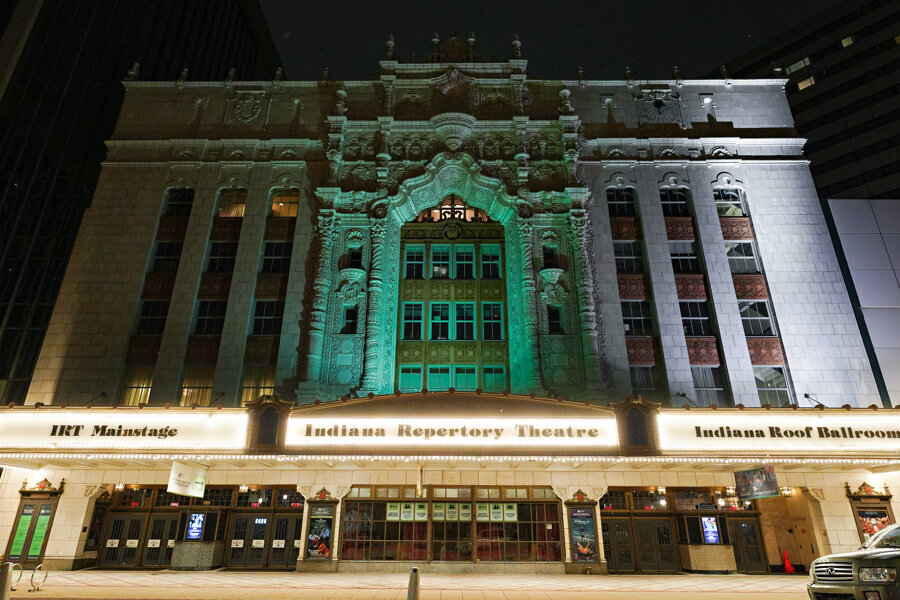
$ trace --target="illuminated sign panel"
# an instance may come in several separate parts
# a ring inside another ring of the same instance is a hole
[[[8,448],[149,450],[194,449],[241,449],[245,446],[248,418],[245,412],[163,410],[93,409],[39,409],[32,411],[4,411],[0,418],[0,447]]]
[[[418,449],[455,447],[459,448],[492,450],[507,449],[540,449],[563,448],[574,451],[608,449],[618,446],[616,419],[610,417],[557,419],[551,418],[416,418],[402,417],[380,418],[306,418],[293,415],[287,423],[286,446],[314,449],[318,447],[345,446],[388,447]]]
[[[660,412],[657,423],[660,451],[770,451],[830,453],[848,451],[900,451],[900,415],[889,413],[874,413],[856,414],[846,412],[792,411],[722,411],[700,413],[696,411]]]

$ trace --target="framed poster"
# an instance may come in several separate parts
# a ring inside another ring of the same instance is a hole
[[[863,541],[867,540],[873,535],[890,525],[892,521],[887,508],[885,507],[869,507],[855,506],[855,515],[858,526],[863,536]]]
[[[595,562],[599,559],[597,531],[593,506],[574,506],[569,508],[570,530],[572,549],[573,562]]]
[[[716,544],[720,543],[720,537],[717,522],[717,517],[711,516],[701,517],[701,525],[703,540],[704,544]]]
[[[202,539],[203,528],[205,517],[205,513],[191,513],[188,518],[188,522],[185,537],[186,540],[191,541],[198,541]]]
[[[490,503],[490,520],[493,522],[503,522],[503,505],[499,503]]]
[[[472,516],[472,507],[471,503],[461,503],[459,506],[459,521],[470,521]]]
[[[779,490],[773,465],[767,465],[756,468],[743,471],[734,472],[737,496],[742,500],[748,500],[772,497],[779,495]]]
[[[388,502],[386,512],[386,521],[400,521],[400,502]]]
[[[311,505],[307,540],[306,559],[322,560],[331,558],[332,530],[335,506],[331,504],[321,505]],[[399,503],[395,503],[397,508],[399,518]]]
[[[456,502],[447,503],[446,514],[446,521],[458,521],[459,517],[459,506]]]
[[[438,502],[432,504],[432,521],[444,521],[445,517],[446,503],[436,503]]]
[[[424,502],[420,502],[415,504],[415,510],[414,521],[428,521],[428,504]]]
[[[405,522],[414,520],[414,504],[411,502],[403,502],[401,507],[400,516],[400,520]]]
[[[482,522],[486,522],[490,520],[490,505],[487,503],[476,503],[476,521]]]
[[[505,503],[503,509],[503,520],[506,522],[516,522],[518,513],[517,508],[517,504],[513,503]]]

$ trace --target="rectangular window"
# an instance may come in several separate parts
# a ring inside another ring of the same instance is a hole
[[[607,198],[609,215],[615,217],[632,217],[636,215],[634,198],[635,194],[633,188],[624,187],[626,188],[607,188]]]
[[[428,391],[445,391],[449,389],[451,381],[451,370],[450,366],[428,366]]]
[[[496,280],[501,278],[501,266],[500,247],[497,245],[483,245],[481,248],[482,274],[482,279]]]
[[[471,303],[455,303],[455,340],[462,341],[471,341],[475,339],[475,305]]]
[[[811,64],[809,57],[805,57],[784,68],[784,72],[787,76]]]
[[[678,274],[687,273],[700,273],[700,266],[697,249],[697,243],[690,241],[669,241],[672,264],[674,273]]]
[[[358,314],[359,310],[357,305],[352,306],[345,306],[343,312],[342,328],[341,328],[340,333],[345,334],[354,334],[358,333]]]
[[[288,272],[291,260],[292,246],[292,242],[266,242],[264,246],[262,270],[263,273],[284,273]]]
[[[407,246],[405,249],[405,279],[424,279],[425,255],[425,250],[423,246]]]
[[[261,396],[274,394],[275,376],[275,365],[247,365],[245,369],[242,382],[241,405],[243,406],[257,399]]]
[[[679,302],[685,336],[709,336],[714,335],[711,324],[708,305],[706,301],[681,301]]]
[[[688,204],[688,192],[687,188],[662,188],[660,191],[660,197],[663,215],[667,217],[681,217],[690,216]]]
[[[544,269],[558,268],[558,258],[557,249],[553,246],[542,246],[542,263]]]
[[[221,335],[224,325],[227,306],[227,301],[219,300],[201,300],[198,304],[196,324],[194,333],[198,335]]]
[[[641,242],[637,241],[617,241],[613,242],[616,265],[616,269],[618,273],[643,273],[643,255]]]
[[[652,316],[649,301],[621,301],[625,335],[646,336],[652,335]]]
[[[244,190],[225,190],[220,193],[218,217],[243,217],[245,209],[247,192]]]
[[[852,35],[846,37],[841,40],[842,47],[846,48],[853,44],[855,40],[853,36]]]
[[[474,246],[468,245],[454,245],[455,263],[455,279],[464,280],[469,280],[474,279],[474,261],[475,253]]]
[[[772,318],[768,301],[762,300],[756,301],[739,301],[738,305],[744,330],[746,336],[773,336],[777,335]]]
[[[123,381],[123,386],[121,404],[125,406],[137,406],[142,403],[147,405],[151,390],[154,365],[126,365]]]
[[[646,397],[652,395],[655,389],[652,366],[630,366],[629,371],[633,395],[642,395]]]
[[[718,215],[721,217],[746,217],[748,214],[742,191],[736,188],[716,188],[714,191],[714,197],[716,204]]]
[[[746,242],[725,242],[726,250],[730,269],[733,274],[749,274],[760,273],[761,269],[758,261],[756,255],[755,247],[752,241]]]
[[[726,406],[728,401],[721,367],[699,366],[692,366],[691,370],[696,396],[696,402],[698,406],[705,407],[715,404],[718,406]]]
[[[402,317],[402,340],[422,340],[423,318],[423,305],[420,303],[404,303]]]
[[[189,188],[174,188],[167,191],[166,204],[164,216],[169,217],[189,217],[190,215],[194,198],[194,190]]]
[[[255,308],[252,335],[280,335],[281,331],[284,311],[284,301],[278,300],[257,300]]]
[[[554,305],[547,305],[548,334],[563,334],[564,332],[562,320],[562,311],[561,307]]]
[[[502,326],[502,303],[482,303],[482,320],[483,332],[482,339],[488,341],[497,341],[503,339]]]
[[[170,304],[170,301],[148,300],[144,300],[141,304],[140,312],[136,326],[135,333],[141,335],[161,335],[163,332]]]
[[[420,392],[423,388],[423,371],[421,366],[415,365],[400,365],[399,388],[400,392],[411,393]]]
[[[769,367],[771,366],[753,367],[758,392],[761,404],[766,404],[777,407],[789,406],[792,402],[786,371],[785,367],[781,366]]]
[[[506,382],[505,366],[483,366],[483,389],[488,392],[492,392],[499,393],[507,389]]]
[[[211,403],[215,366],[190,365],[185,368],[185,372],[182,383],[181,394],[181,406],[190,406],[195,404],[198,406],[209,406]]]
[[[453,387],[459,391],[474,391],[477,387],[477,371],[475,366],[453,366]]]
[[[175,273],[177,272],[183,245],[181,242],[157,242],[154,253],[151,271],[154,273]]]
[[[815,84],[815,80],[814,76],[811,76],[798,82],[797,87],[799,92]]]
[[[296,217],[298,213],[299,203],[299,192],[295,190],[281,190],[273,194],[272,201],[272,216],[277,217]]]
[[[450,339],[450,303],[432,303],[430,309],[430,340],[437,341],[446,341]]]
[[[436,245],[432,247],[432,279],[450,279],[450,274],[451,252],[450,246],[442,245]]]
[[[207,267],[207,272],[212,273],[233,273],[238,246],[237,242],[210,242],[209,257]]]
[[[361,247],[356,246],[354,247],[349,247],[347,253],[346,268],[363,269],[363,251]]]

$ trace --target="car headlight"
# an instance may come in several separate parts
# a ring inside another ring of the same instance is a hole
[[[897,572],[896,568],[874,567],[869,568],[859,568],[859,580],[865,582],[888,582],[896,580]]]

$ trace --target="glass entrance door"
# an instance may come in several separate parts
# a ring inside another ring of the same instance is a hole
[[[631,519],[627,517],[622,518],[605,517],[601,518],[601,529],[605,555],[609,572],[634,572],[636,568],[634,558],[634,550],[631,526]]]
[[[178,514],[155,514],[150,517],[150,523],[144,546],[144,552],[142,566],[166,566],[170,564],[176,538],[179,516]]]
[[[226,566],[241,567],[262,567],[266,565],[268,534],[271,516],[267,514],[262,515],[254,514],[235,514],[232,518],[229,540],[229,546],[226,550]]]
[[[678,570],[678,564],[672,521],[667,518],[634,518],[635,544],[639,570],[643,572],[669,572]]]
[[[56,498],[36,500],[23,500],[20,506],[16,521],[6,554],[6,561],[21,563],[24,569],[30,569],[40,564],[49,533],[51,523],[56,504]]]
[[[130,513],[112,512],[107,529],[108,534],[101,555],[100,566],[115,567],[133,567],[138,565],[142,535],[147,515],[146,513]]]
[[[749,573],[768,573],[768,565],[759,528],[759,522],[755,519],[728,519],[729,538],[732,543],[738,572]]]
[[[273,518],[273,523],[268,562],[268,567],[276,567],[295,568],[299,557],[302,525],[302,514],[276,514]]]

